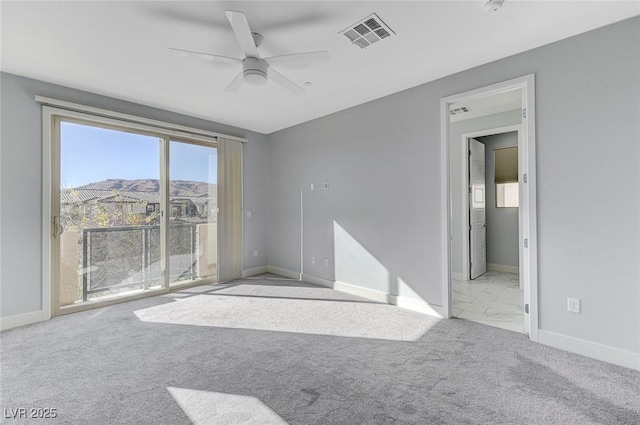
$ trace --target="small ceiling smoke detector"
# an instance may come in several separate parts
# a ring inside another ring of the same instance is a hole
[[[503,6],[504,0],[487,0],[483,7],[486,11],[490,12],[494,12],[498,10]]]
[[[379,17],[377,14],[373,13],[365,18],[339,32],[341,34],[345,35],[350,41],[352,43],[363,49],[379,41],[387,38],[395,34]]]

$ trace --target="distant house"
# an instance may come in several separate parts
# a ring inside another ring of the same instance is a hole
[[[194,217],[199,216],[199,212],[196,205],[191,198],[185,197],[178,198],[171,198],[171,218]]]
[[[70,189],[62,189],[60,193],[60,199],[63,211],[73,207],[78,208],[77,212],[85,217],[100,210],[111,214],[116,213],[137,214],[143,219],[160,213],[160,196],[158,192],[142,192],[107,189],[91,189],[74,188]],[[190,222],[190,223],[207,221],[216,217],[217,205],[217,199],[206,193],[201,195],[172,197],[170,203],[171,207],[170,214],[171,221]],[[214,213],[208,215],[208,211]]]

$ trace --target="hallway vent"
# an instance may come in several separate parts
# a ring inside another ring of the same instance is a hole
[[[379,17],[376,13],[372,14],[339,32],[347,37],[351,43],[363,49],[395,34]]]
[[[462,107],[451,108],[450,111],[450,115],[458,115],[470,112],[471,110],[472,109],[467,106],[460,106]]]

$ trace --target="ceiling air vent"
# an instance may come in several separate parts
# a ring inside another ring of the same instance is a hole
[[[462,107],[458,107],[450,109],[450,115],[457,115],[467,113],[471,111],[471,110],[472,109],[467,106],[460,106]]]
[[[378,17],[378,15],[374,13],[373,14],[346,28],[339,32],[348,38],[352,44],[354,44],[363,49],[379,41],[396,34]]]

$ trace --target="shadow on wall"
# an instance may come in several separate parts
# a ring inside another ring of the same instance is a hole
[[[374,256],[365,248],[339,224],[335,221],[333,221],[335,279],[336,281],[358,286],[387,294],[393,293],[389,270]]]
[[[367,292],[372,291],[375,293],[361,294],[365,296],[374,296],[376,300],[397,304],[402,301],[425,303],[431,305],[414,287],[400,276],[394,276],[387,267],[370,252],[337,222],[333,220],[335,279],[338,288],[342,284],[364,288]]]

